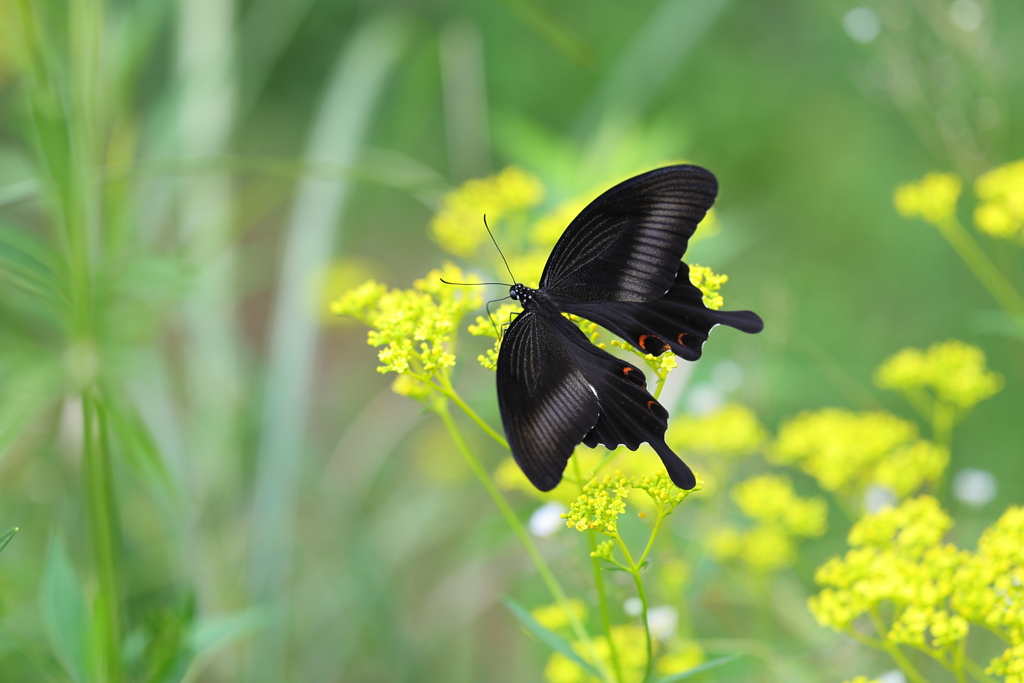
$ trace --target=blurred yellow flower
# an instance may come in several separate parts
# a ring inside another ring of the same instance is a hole
[[[569,626],[569,618],[565,610],[557,603],[536,608],[531,611],[531,614],[536,621],[549,630],[558,630]],[[585,619],[587,615],[587,609],[585,604],[582,600],[576,599],[568,599],[569,607],[577,618],[581,620]]]
[[[488,178],[470,180],[444,197],[441,208],[430,223],[430,235],[445,250],[458,256],[468,257],[473,254],[479,245],[488,239],[482,223],[484,214],[492,225],[510,213],[527,209],[537,205],[543,198],[545,188],[537,178],[516,167],[510,167]]]
[[[938,223],[955,216],[957,201],[962,188],[962,182],[958,175],[950,173],[930,173],[920,180],[900,186],[895,192],[894,201],[897,211],[904,217],[920,217],[932,223]]]
[[[843,683],[879,683],[877,679],[870,679],[865,676],[858,676],[854,678]]]
[[[987,368],[985,354],[981,349],[958,340],[952,339],[945,342],[935,343],[924,351],[914,348],[905,348],[885,360],[875,373],[874,377],[876,385],[884,389],[896,390],[908,395],[908,399],[914,402],[914,392],[928,390],[935,400],[949,404],[961,410],[966,410],[1001,390],[1004,378]]]
[[[770,572],[793,564],[796,559],[796,545],[800,539],[823,535],[827,528],[827,504],[822,497],[802,498],[797,495],[789,478],[779,475],[769,474],[751,478],[735,486],[732,491],[732,498],[743,513],[755,521],[755,527],[742,531],[731,526],[722,526],[712,531],[704,541],[709,553],[720,561],[738,559],[755,572]]]
[[[589,200],[581,196],[565,201],[555,209],[541,217],[535,222],[530,234],[530,242],[546,254],[548,253],[571,222],[587,205]]]
[[[770,450],[770,459],[779,464],[796,465],[815,478],[828,491],[844,491],[854,496],[872,483],[888,486],[903,497],[939,477],[948,463],[948,452],[940,446],[917,440],[918,430],[913,423],[886,412],[867,412],[859,413],[833,408],[803,412],[782,425],[777,438]]]
[[[682,639],[671,639],[665,646],[666,653],[656,660],[655,669],[661,676],[668,676],[688,671],[702,664],[705,659],[705,653],[698,643]]]
[[[611,631],[624,683],[641,683],[645,669],[647,647],[643,628],[636,624],[612,626]],[[666,676],[683,672],[701,664],[705,657],[703,649],[696,643],[680,638],[672,638],[663,644],[655,640],[655,670],[660,674]],[[599,679],[589,675],[574,661],[559,653],[553,653],[549,658],[544,670],[545,680],[549,683],[600,683]],[[612,669],[611,651],[607,638],[598,636],[591,639],[592,650],[608,670]],[[583,650],[579,643],[573,643],[573,649],[582,656]]]
[[[748,479],[735,486],[732,490],[732,498],[744,514],[762,524],[778,525],[789,535],[801,537],[815,537],[824,534],[827,528],[827,503],[823,497],[802,498],[797,495],[788,477],[772,474],[767,474]]]
[[[993,169],[979,177],[975,184],[975,191],[981,202],[975,209],[974,220],[976,227],[983,232],[1002,239],[1009,239],[1019,234],[1024,222],[1024,160],[1019,160]]]
[[[728,404],[710,413],[697,417],[683,414],[672,419],[665,440],[676,450],[704,453],[725,456],[744,456],[756,452],[767,440],[768,434],[752,410],[739,404]]]

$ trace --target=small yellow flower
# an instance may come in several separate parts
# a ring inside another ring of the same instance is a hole
[[[716,274],[709,268],[692,263],[689,267],[689,278],[692,284],[702,291],[704,305],[713,310],[720,309],[724,304],[724,300],[719,293],[722,285],[728,281],[728,275],[722,274]]]
[[[958,175],[950,173],[930,173],[920,180],[897,187],[894,200],[897,211],[904,217],[920,217],[934,224],[938,224],[955,216],[957,201],[962,188],[962,182]]]
[[[481,243],[489,241],[482,224],[483,215],[493,225],[509,214],[536,206],[543,199],[544,187],[537,178],[516,167],[510,167],[489,178],[470,180],[444,197],[441,210],[434,216],[430,228],[431,235],[443,249],[458,256],[468,257],[473,254]]]
[[[975,183],[975,191],[981,202],[974,211],[974,221],[977,228],[983,232],[1002,239],[1010,239],[1019,234],[1024,223],[1024,160],[1020,160],[993,169],[982,175]]]
[[[981,349],[958,340],[951,339],[945,342],[935,343],[926,350],[906,348],[889,357],[875,372],[875,384],[881,388],[899,391],[907,394],[926,389],[937,400],[962,410],[966,410],[1001,390],[1004,378],[987,368],[985,354]]]
[[[389,290],[384,286],[371,280],[345,294],[331,304],[334,315],[346,315],[360,320],[370,327],[367,339],[369,344],[380,348],[378,355],[381,364],[377,371],[384,373],[391,372],[406,375],[424,385],[418,387],[408,379],[397,381],[394,386],[395,392],[421,399],[429,394],[429,381],[437,374],[455,365],[455,358],[452,349],[458,322],[466,313],[482,305],[481,295],[472,288],[447,285],[439,281],[474,282],[474,277],[447,263],[443,268],[431,271],[425,278],[415,281],[411,290]]]
[[[569,507],[569,512],[563,515],[568,527],[581,531],[596,530],[607,535],[613,536],[617,534],[617,525],[618,517],[624,514],[626,508],[625,501],[630,492],[629,479],[623,477],[619,470],[615,474],[606,476],[600,479],[592,478],[583,486],[582,493]]]
[[[812,612],[821,624],[839,631],[850,631],[855,620],[868,613],[883,632],[875,634],[893,644],[907,644],[935,651],[937,657],[947,657],[960,648],[974,622],[1013,635],[1024,623],[1021,579],[1024,542],[1024,515],[1019,508],[1010,508],[1000,521],[983,534],[977,553],[966,552],[940,541],[953,522],[933,498],[924,496],[866,517],[855,525],[848,536],[851,548],[843,558],[832,558],[819,568],[814,579],[825,588],[808,602]],[[879,619],[886,614],[892,614],[892,623],[887,626]],[[997,659],[992,665],[998,672],[1002,662]],[[1012,653],[1003,655],[1007,662],[1013,659]]]

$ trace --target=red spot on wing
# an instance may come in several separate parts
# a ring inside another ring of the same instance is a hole
[[[643,334],[638,338],[638,346],[643,350],[649,353],[660,353],[669,348],[665,341],[654,335]],[[648,348],[647,341],[650,337],[660,342],[658,348]]]
[[[628,366],[623,368],[623,374],[627,376],[629,375],[629,374],[633,369],[634,368]]]

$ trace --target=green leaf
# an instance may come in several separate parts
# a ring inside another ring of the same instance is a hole
[[[68,296],[59,275],[58,261],[49,247],[25,231],[17,228],[0,225],[0,274],[14,285],[39,296],[58,309],[66,309],[68,305]]]
[[[124,452],[125,458],[132,468],[170,500],[177,500],[178,493],[173,477],[169,470],[157,444],[144,420],[135,407],[125,400],[119,392],[107,391],[103,393],[106,400],[105,404],[112,428]]]
[[[172,673],[164,679],[165,683],[178,683],[184,680],[195,680],[202,662],[218,651],[272,623],[270,615],[265,608],[251,608],[236,614],[203,620],[192,626],[186,638],[187,645],[179,656]]]
[[[565,656],[578,665],[590,674],[600,679],[601,675],[594,666],[582,658],[573,650],[571,645],[566,639],[537,622],[527,610],[515,601],[507,597],[502,598],[502,602],[509,610],[526,628],[531,633],[551,649]]]
[[[732,654],[709,661],[686,671],[666,676],[655,681],[655,683],[674,683],[678,681],[686,680],[712,669],[718,668],[739,658],[742,654]]]
[[[1,537],[0,538],[0,551],[7,545],[17,532],[19,528],[15,527]]]
[[[87,649],[90,620],[81,584],[61,536],[54,536],[51,540],[43,570],[40,609],[51,646],[57,659],[71,679],[79,683],[84,683],[89,679]]]

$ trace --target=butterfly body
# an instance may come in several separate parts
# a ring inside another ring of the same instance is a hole
[[[764,326],[759,317],[749,311],[729,312],[712,311],[704,306],[701,292],[689,281],[689,268],[680,260],[692,233],[715,199],[718,183],[710,172],[696,166],[674,166],[652,171],[619,184],[593,201],[569,226],[552,250],[537,290],[515,283],[509,295],[522,304],[524,311],[512,321],[503,337],[497,364],[497,387],[499,406],[513,456],[531,482],[545,492],[559,483],[566,463],[576,445],[636,448],[648,442],[661,458],[674,484],[688,490],[697,483],[692,472],[664,442],[669,412],[648,392],[643,371],[595,346],[562,312],[578,315],[606,327],[643,352],[658,355],[670,349],[688,361],[698,359],[711,327],[721,323],[752,333]]]

